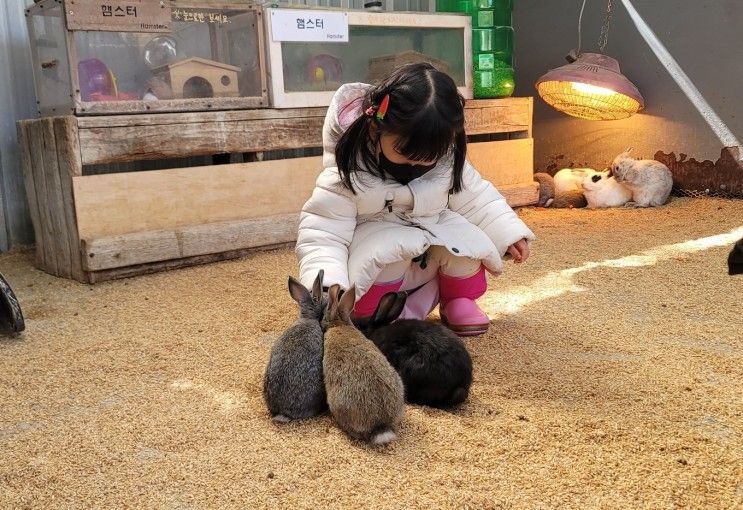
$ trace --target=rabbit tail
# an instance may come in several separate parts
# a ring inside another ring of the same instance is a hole
[[[392,429],[388,427],[384,427],[377,430],[372,433],[370,441],[373,445],[384,445],[388,444],[397,439],[397,435]]]

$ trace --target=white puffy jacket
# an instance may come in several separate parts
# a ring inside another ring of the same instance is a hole
[[[356,195],[342,185],[334,156],[335,145],[343,130],[361,114],[361,100],[368,85],[356,83],[342,86],[336,93],[328,110],[323,131],[324,154],[323,158],[324,170],[319,176],[311,198],[307,201],[301,214],[296,250],[299,260],[301,282],[309,288],[321,268],[325,270],[324,285],[340,284],[345,289],[356,283],[357,298],[363,296],[372,285],[385,265],[421,256],[431,245],[445,246],[452,254],[480,260],[491,273],[501,273],[503,263],[502,258],[510,245],[522,239],[533,240],[535,236],[507,204],[503,196],[466,161],[463,173],[463,191],[449,195],[452,184],[452,158],[444,158],[430,171],[406,185],[365,174],[361,180],[354,180]],[[392,199],[392,213],[385,205]]]

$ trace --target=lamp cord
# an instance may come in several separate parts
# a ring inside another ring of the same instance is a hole
[[[582,20],[583,14],[587,0],[583,0],[583,2],[579,13],[578,26],[578,41],[576,53],[578,57],[581,53],[581,44]]]
[[[599,50],[601,53],[605,53],[605,48],[608,42],[608,37],[610,24],[613,12],[612,9],[612,0],[608,0],[607,8],[603,24],[601,30],[598,42]],[[581,55],[582,37],[582,19],[587,0],[583,0],[579,14],[578,25],[578,43],[576,51],[576,56]]]

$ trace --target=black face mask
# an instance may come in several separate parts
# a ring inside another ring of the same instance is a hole
[[[391,162],[384,154],[380,148],[378,160],[379,169],[387,173],[397,182],[401,184],[406,185],[413,180],[422,176],[435,167],[436,163],[428,165],[423,165],[403,164]]]

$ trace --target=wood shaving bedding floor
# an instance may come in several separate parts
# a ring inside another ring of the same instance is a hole
[[[272,341],[295,318],[296,310],[285,288],[286,275],[297,271],[292,250],[256,254],[244,259],[89,286],[51,277],[33,268],[30,251],[0,255],[0,270],[13,285],[27,316],[27,330],[20,338],[0,338],[0,507],[281,508],[741,508],[743,497],[743,278],[726,275],[725,259],[736,234],[743,237],[743,201],[677,199],[658,209],[569,210],[522,209],[518,212],[540,237],[527,264],[508,264],[504,276],[491,279],[490,290],[482,302],[495,321],[488,335],[465,340],[476,365],[470,400],[451,412],[408,406],[399,441],[379,450],[349,441],[327,416],[279,427],[269,420],[261,396],[262,374]]]

